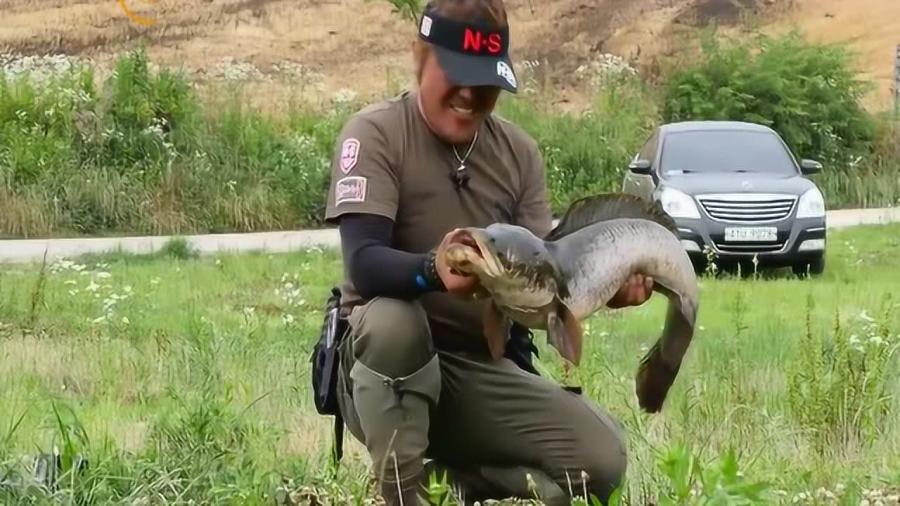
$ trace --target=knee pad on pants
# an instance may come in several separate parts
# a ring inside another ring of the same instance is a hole
[[[351,369],[353,403],[366,445],[378,476],[390,481],[409,479],[419,473],[428,443],[430,409],[439,401],[441,382],[439,360],[436,354],[427,364],[407,376],[391,377],[382,374],[357,361]]]
[[[353,351],[355,359],[380,374],[391,377],[408,376],[427,364],[435,355],[426,314],[418,302],[383,297],[379,297],[356,309],[351,313],[349,321],[353,329]]]

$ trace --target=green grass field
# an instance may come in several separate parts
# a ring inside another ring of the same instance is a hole
[[[108,255],[46,265],[7,265],[0,270],[0,503],[127,504],[189,503],[236,504],[308,503],[313,495],[326,503],[359,504],[372,495],[364,449],[348,435],[344,464],[333,478],[328,463],[331,419],[316,415],[309,394],[309,353],[322,318],[321,303],[341,272],[336,252],[318,250],[291,254],[222,255],[199,259],[177,246],[154,256]],[[743,504],[759,490],[759,504],[860,504],[864,497],[889,501],[900,492],[900,416],[897,350],[900,338],[900,224],[830,232],[826,275],[806,281],[778,273],[754,279],[702,278],[699,332],[662,414],[648,416],[637,411],[632,379],[641,354],[661,332],[666,300],[659,295],[644,306],[590,319],[584,365],[570,378],[627,426],[631,463],[622,501],[628,504]],[[54,490],[42,489],[26,468],[30,457],[58,447],[65,470]],[[539,332],[542,373],[560,378],[560,361]]]

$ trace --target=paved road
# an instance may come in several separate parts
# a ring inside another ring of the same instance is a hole
[[[0,262],[12,263],[40,261],[46,249],[48,261],[66,257],[70,258],[85,253],[96,253],[120,250],[132,253],[150,253],[158,250],[169,240],[170,236],[144,236],[140,237],[10,240],[0,241]],[[340,246],[340,239],[335,229],[311,230],[233,234],[220,234],[184,236],[201,254],[250,251],[289,252],[316,246],[329,248]],[[874,209],[828,211],[827,224],[829,229],[845,228],[858,225],[900,222],[900,208]]]

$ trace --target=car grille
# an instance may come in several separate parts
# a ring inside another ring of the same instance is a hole
[[[754,223],[776,221],[783,219],[790,215],[796,203],[796,197],[785,195],[740,194],[740,195],[714,195],[698,197],[698,200],[705,211],[711,218],[721,221],[744,223]]]
[[[769,243],[727,243],[718,241],[714,241],[716,248],[720,251],[726,253],[743,253],[747,254],[758,253],[771,253],[778,252],[785,246],[785,241],[781,241]]]

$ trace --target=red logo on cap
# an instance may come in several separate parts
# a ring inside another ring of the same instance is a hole
[[[493,54],[499,54],[502,48],[502,36],[498,33],[492,33],[485,37],[481,32],[472,30],[471,28],[466,28],[464,36],[463,49],[467,51],[482,52],[482,45],[485,44],[487,51]]]

